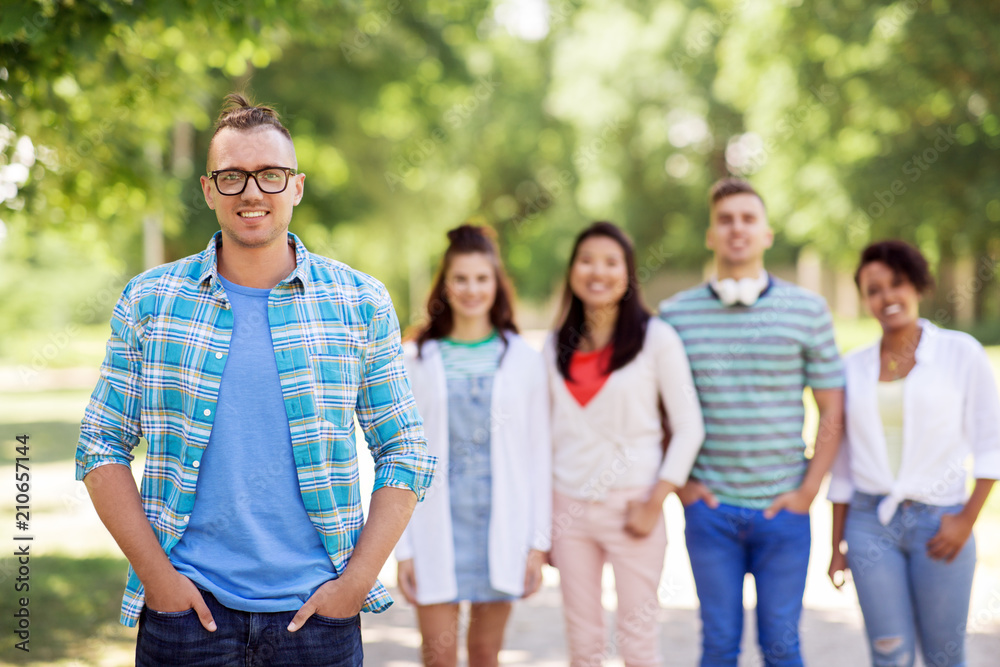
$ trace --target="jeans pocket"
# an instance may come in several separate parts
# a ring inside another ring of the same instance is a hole
[[[343,627],[348,627],[360,623],[360,618],[358,614],[351,617],[342,618],[323,616],[315,612],[311,618],[315,619],[319,622],[328,625]]]
[[[146,609],[148,613],[146,617],[153,619],[161,619],[165,620],[182,618],[195,613],[195,609],[191,608],[186,610],[171,612],[157,611],[147,606]]]

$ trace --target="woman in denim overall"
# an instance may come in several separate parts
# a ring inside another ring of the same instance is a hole
[[[482,228],[464,225],[448,233],[450,242],[429,299],[427,320],[406,350],[407,369],[424,423],[429,451],[438,457],[438,471],[424,501],[418,507],[396,551],[400,591],[417,609],[425,665],[457,664],[460,602],[470,602],[467,645],[470,666],[496,666],[512,601],[533,594],[541,584],[541,567],[549,549],[551,514],[551,455],[545,370],[539,354],[519,337],[512,318],[511,295],[495,245]]]

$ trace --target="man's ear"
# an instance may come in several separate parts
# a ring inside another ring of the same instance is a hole
[[[299,173],[291,177],[294,179],[295,195],[293,201],[293,206],[297,206],[300,202],[304,193],[304,187],[305,173]]]
[[[214,199],[215,194],[212,180],[206,176],[200,176],[200,181],[206,203],[210,209],[215,210]]]

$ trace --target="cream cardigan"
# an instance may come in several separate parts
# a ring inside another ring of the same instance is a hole
[[[609,489],[652,486],[659,478],[680,486],[685,485],[704,438],[704,426],[699,402],[682,340],[670,325],[655,317],[650,317],[642,350],[630,363],[612,373],[598,393],[583,407],[571,395],[556,365],[555,335],[550,333],[544,352],[549,375],[549,390],[552,406],[554,488],[563,495],[593,501],[601,501]],[[665,460],[661,450],[662,431],[658,406],[660,395],[664,402],[673,434]]]
[[[545,367],[539,355],[519,335],[507,334],[508,344],[494,378],[491,408],[491,437],[492,507],[489,529],[488,560],[490,584],[494,589],[515,596],[522,596],[528,550],[550,550],[551,517],[551,447]],[[395,550],[397,560],[414,559],[418,603],[422,605],[454,601],[458,593],[454,569],[455,560],[448,481],[449,453],[447,386],[439,345],[433,340],[424,344],[422,358],[417,360],[415,344],[404,346],[404,360],[424,426],[429,452],[439,459],[434,479],[423,501],[418,505]]]

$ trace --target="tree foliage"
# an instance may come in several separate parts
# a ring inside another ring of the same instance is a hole
[[[282,112],[293,134],[307,193],[292,223],[311,247],[374,274],[390,286],[404,321],[417,312],[449,228],[467,219],[496,226],[507,263],[523,298],[541,303],[561,280],[573,234],[594,218],[624,224],[635,239],[644,273],[704,264],[705,190],[713,180],[730,172],[749,176],[764,194],[779,239],[771,260],[791,262],[802,247],[812,246],[834,265],[849,267],[861,246],[873,238],[895,236],[914,241],[941,267],[967,255],[979,258],[991,283],[1000,246],[1000,206],[997,50],[1000,34],[989,4],[943,0],[754,3],[743,0],[551,0],[320,2],[32,0],[5,7],[0,16],[0,214],[6,239],[1,246],[0,288],[14,294],[21,323],[48,327],[88,292],[142,269],[143,220],[161,221],[169,260],[200,249],[217,226],[197,187],[213,119],[224,93],[243,86]],[[25,274],[44,276],[34,287],[13,289]],[[978,291],[979,315],[1000,318]]]

